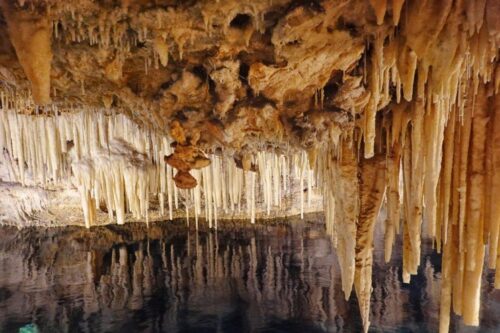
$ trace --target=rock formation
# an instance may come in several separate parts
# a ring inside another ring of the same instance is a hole
[[[174,209],[196,219],[203,215],[214,228],[219,218],[240,212],[253,221],[258,217],[291,214],[287,208],[296,207],[295,214],[315,205],[318,193],[322,195],[327,227],[341,263],[343,292],[349,297],[353,284],[359,300],[366,332],[368,324],[374,222],[382,205],[385,209],[385,258],[389,261],[396,234],[402,233],[403,279],[408,283],[420,264],[421,237],[428,235],[443,254],[444,273],[441,308],[441,332],[447,332],[451,307],[468,324],[477,326],[480,306],[479,291],[484,261],[492,270],[500,265],[500,213],[496,200],[500,186],[500,95],[500,67],[498,63],[500,39],[500,3],[496,0],[355,0],[153,1],[145,0],[111,1],[1,0],[0,35],[0,145],[3,149],[2,166],[8,176],[5,180],[55,193],[78,190],[86,227],[102,223],[104,214],[121,224],[129,219],[150,220],[150,211],[172,219]],[[29,217],[50,204],[50,200],[29,207]],[[496,287],[500,288],[500,270],[497,270]]]

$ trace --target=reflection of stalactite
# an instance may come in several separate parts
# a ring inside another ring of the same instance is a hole
[[[17,243],[12,252],[1,252],[0,264],[7,269],[0,277],[0,288],[9,280],[8,286],[22,285],[30,299],[12,298],[6,300],[9,309],[18,309],[19,314],[34,311],[33,307],[43,307],[47,323],[55,332],[61,327],[58,321],[65,320],[65,325],[70,325],[75,307],[81,308],[81,323],[91,332],[97,324],[101,327],[113,327],[119,322],[127,323],[137,312],[158,318],[147,323],[163,321],[173,332],[186,323],[181,314],[212,316],[219,322],[228,312],[241,311],[248,319],[249,330],[266,326],[271,318],[293,319],[347,331],[360,330],[357,308],[344,301],[340,280],[340,271],[331,248],[329,238],[322,235],[321,225],[298,225],[293,227],[284,225],[247,227],[237,231],[224,230],[201,232],[175,232],[150,230],[152,238],[126,244],[109,246],[110,236],[105,246],[90,243],[83,245],[70,241],[74,237],[80,239],[82,234],[68,235],[68,240],[59,241],[63,236],[53,236],[38,239],[46,254],[28,252],[31,260],[14,254],[16,248],[24,250],[25,241]],[[377,259],[373,271],[373,291],[370,315],[374,327],[396,327],[412,319],[412,314],[402,310],[412,299],[400,279],[400,269],[383,266],[383,231],[375,241]],[[425,281],[425,290],[421,291],[421,300],[431,307],[434,312],[425,312],[435,326],[440,285],[431,262],[427,258],[417,280]],[[399,267],[401,259],[394,253],[390,263]],[[49,251],[45,244],[54,242],[61,245]],[[68,299],[69,303],[58,302],[59,298]],[[0,313],[0,324],[5,315]],[[245,303],[243,310],[238,307]]]
[[[378,325],[383,324],[389,327],[395,326],[399,323],[405,322],[407,320],[405,312],[401,310],[401,305],[407,302],[405,295],[402,291],[401,284],[399,278],[400,272],[398,268],[394,267],[389,267],[384,275],[384,283],[380,284],[376,283],[374,287],[371,314],[372,324]]]

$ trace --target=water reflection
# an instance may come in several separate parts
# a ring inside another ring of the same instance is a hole
[[[355,297],[346,302],[341,289],[338,264],[322,225],[315,219],[308,222],[277,223],[256,226],[227,224],[220,231],[188,231],[179,223],[155,224],[147,230],[142,225],[112,226],[87,231],[78,228],[17,230],[0,227],[0,332],[18,332],[20,328],[34,322],[42,332],[361,332],[361,322]],[[403,285],[400,277],[401,257],[394,258],[390,265],[384,265],[382,248],[376,247],[371,312],[371,332],[434,332],[438,329],[440,258],[426,245],[421,269],[410,286]],[[483,281],[483,293],[481,313],[481,328],[465,329],[458,318],[452,318],[452,331],[500,331],[500,292],[492,289],[493,274],[486,272]]]

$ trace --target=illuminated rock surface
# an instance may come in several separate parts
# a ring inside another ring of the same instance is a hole
[[[308,211],[324,210],[326,230],[338,255],[344,295],[347,300],[353,288],[358,297],[365,332],[369,328],[374,229],[384,223],[384,258],[388,262],[396,252],[402,256],[402,278],[407,284],[420,268],[422,236],[429,237],[444,260],[440,308],[440,332],[448,332],[451,311],[462,316],[467,325],[479,324],[481,277],[484,265],[493,270],[500,265],[500,209],[497,200],[500,189],[500,67],[498,63],[500,39],[500,3],[496,0],[391,0],[300,1],[296,0],[212,1],[116,1],[0,0],[0,178],[0,196],[10,202],[1,204],[0,222],[17,226],[96,225],[142,221],[147,223],[181,216],[198,228],[203,217],[208,227],[216,229],[221,219],[240,217],[254,223],[256,219],[300,215]],[[500,269],[496,272],[495,286],[500,289]],[[399,233],[403,243],[393,247]],[[386,217],[377,219],[382,209]]]

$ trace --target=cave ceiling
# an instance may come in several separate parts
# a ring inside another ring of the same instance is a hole
[[[395,104],[441,93],[447,95],[472,67],[475,81],[491,80],[495,73],[500,20],[497,1],[364,1],[162,1],[4,1],[2,5],[3,17],[0,21],[0,81],[4,92],[14,102],[26,104],[23,113],[68,112],[81,107],[111,110],[125,114],[141,125],[169,134],[178,141],[205,147],[224,146],[238,150],[255,148],[267,144],[313,149],[337,131],[365,137],[365,141],[373,142],[377,120]],[[373,155],[373,144],[367,144],[366,156]],[[422,87],[429,80],[426,92],[418,91],[417,80]]]

